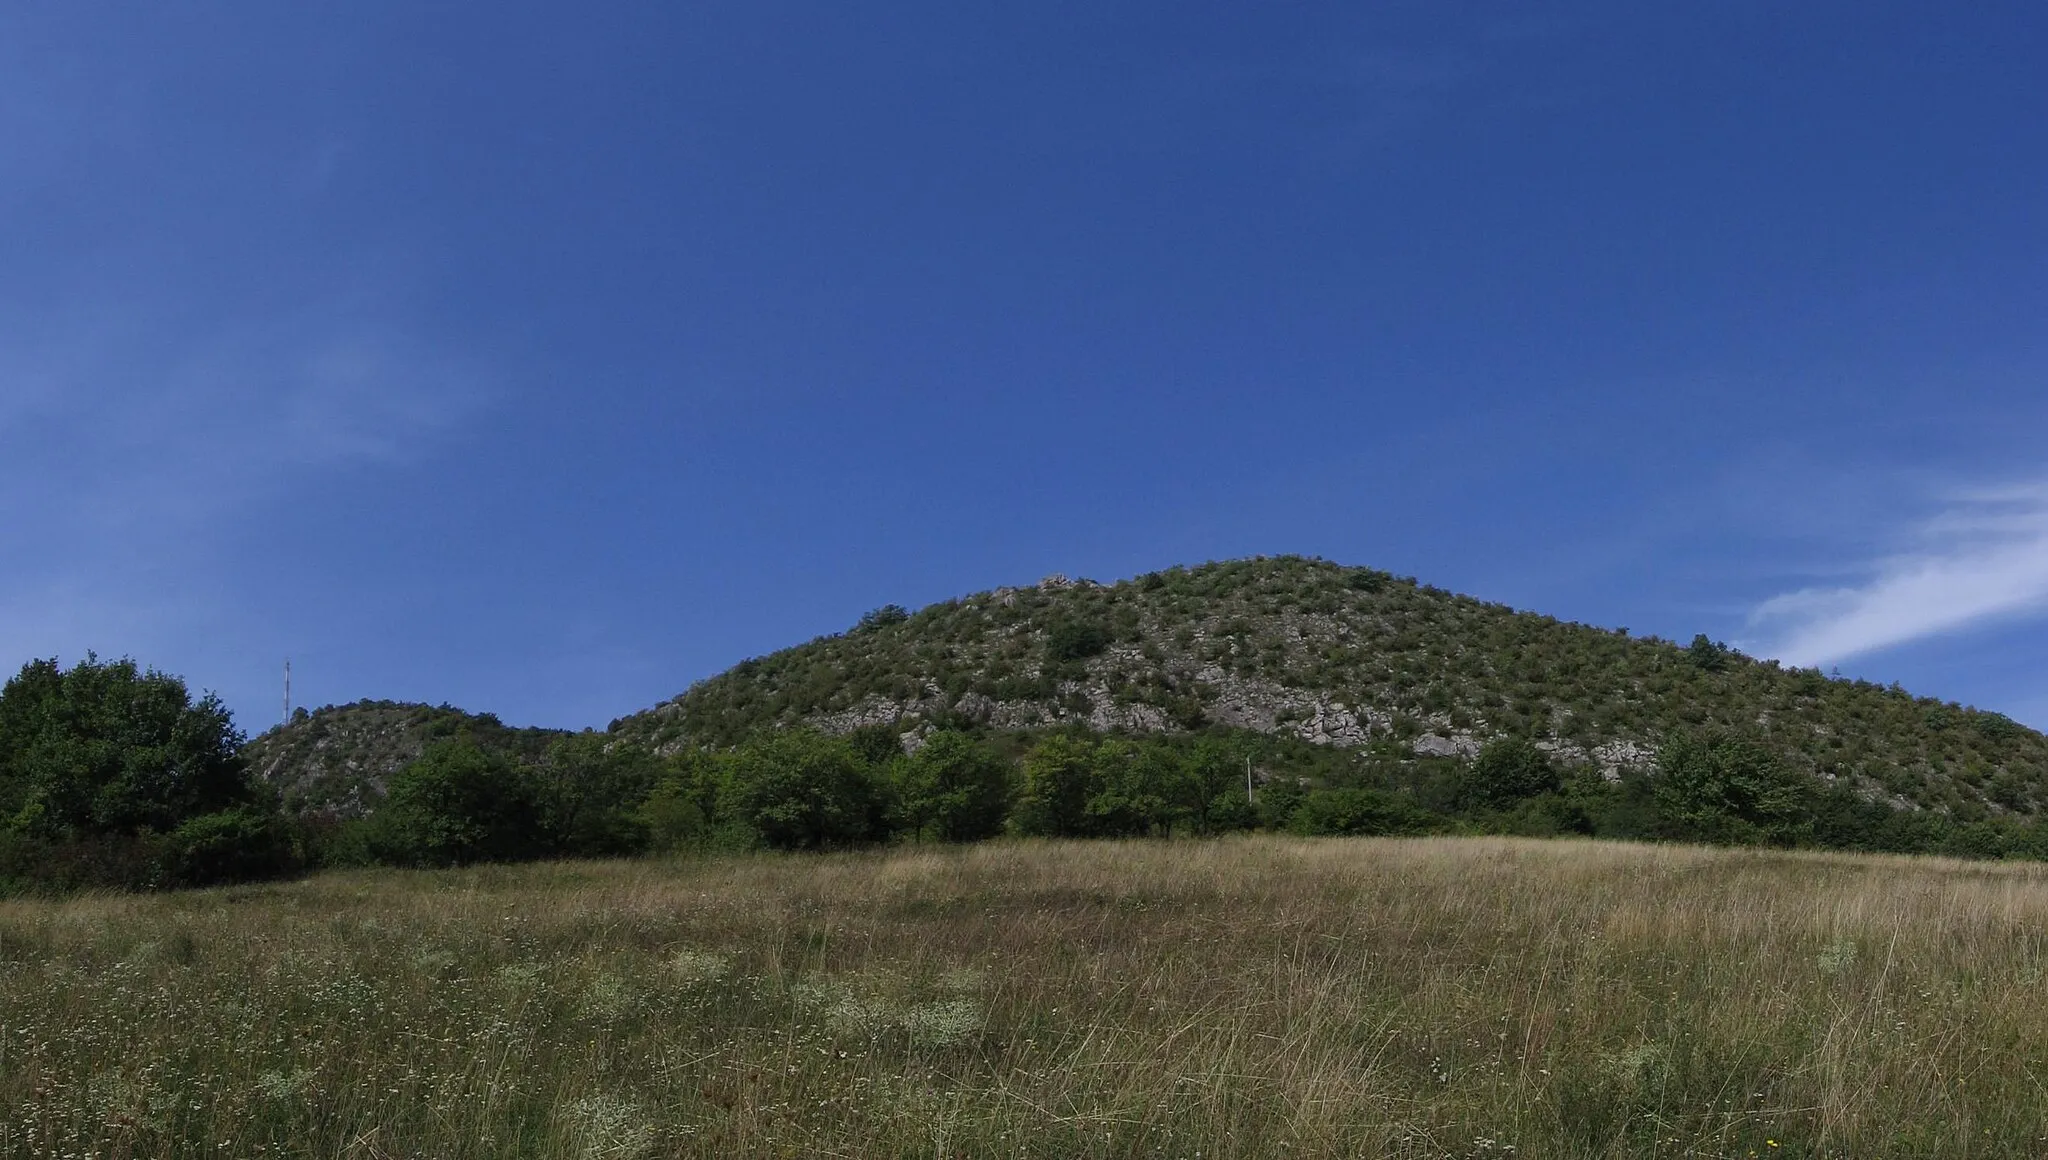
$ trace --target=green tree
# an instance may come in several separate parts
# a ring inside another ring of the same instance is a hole
[[[556,739],[546,750],[535,772],[540,818],[547,844],[556,852],[581,856],[612,856],[640,851],[648,844],[648,832],[637,812],[663,773],[659,759],[644,749],[614,741],[603,734],[588,731]]]
[[[1725,736],[1697,737],[1684,733],[1667,740],[1660,753],[1653,794],[1665,829],[1672,836],[1720,843],[1793,845],[1811,835],[1814,821],[1810,788],[1798,775],[1783,767],[1769,752],[1752,743]]]
[[[552,853],[541,811],[541,786],[532,773],[501,754],[486,750],[465,735],[430,743],[421,756],[390,778],[385,803],[369,821],[371,855],[379,860],[405,865],[440,866],[527,859]]]
[[[1002,756],[966,733],[949,730],[932,733],[916,752],[900,763],[900,809],[911,833],[920,837],[929,833],[945,842],[965,842],[1000,834],[1016,793],[1011,765]]]
[[[1247,798],[1242,790],[1232,789],[1219,794],[1208,803],[1203,820],[1203,832],[1215,834],[1236,832],[1254,829],[1259,825],[1259,816],[1256,806]]]
[[[1459,806],[1465,809],[1501,810],[1511,808],[1526,799],[1559,791],[1562,787],[1562,777],[1549,755],[1525,738],[1507,737],[1488,742],[1465,770],[1459,784]]]
[[[727,763],[727,781],[720,808],[769,846],[785,849],[817,849],[848,846],[878,840],[886,835],[886,800],[879,778],[848,742],[804,728],[772,734],[738,748]]]
[[[1186,813],[1196,832],[1207,833],[1248,828],[1256,822],[1256,814],[1247,792],[1245,756],[1219,739],[1205,737],[1196,742],[1183,761],[1180,791]],[[1217,812],[1219,803],[1223,803],[1221,817]]]
[[[713,842],[718,834],[718,797],[727,780],[724,757],[694,750],[669,758],[636,814],[652,848],[666,851]],[[742,827],[739,832],[744,839],[736,844],[749,844],[753,836]]]
[[[1179,812],[1175,805],[1183,770],[1177,754],[1168,746],[1155,743],[1141,745],[1107,739],[1094,746],[1095,791],[1086,803],[1086,832],[1100,837],[1134,836],[1169,831]]]
[[[1687,659],[1702,671],[1718,672],[1725,670],[1733,651],[1727,644],[1713,640],[1705,634],[1696,634],[1687,650]]]
[[[1021,833],[1073,837],[1090,835],[1094,824],[1087,807],[1102,790],[1102,780],[1096,764],[1096,746],[1089,739],[1065,733],[1047,735],[1023,758],[1022,789],[1015,818]]]
[[[66,672],[53,659],[31,661],[0,690],[0,826],[32,837],[67,840],[168,832],[199,816],[263,804],[240,753],[242,738],[220,700],[210,693],[194,702],[182,680],[154,671],[141,671],[131,659],[103,662],[90,655]]]
[[[907,622],[910,617],[908,610],[899,605],[891,603],[872,610],[862,615],[853,631],[857,634],[868,633]]]

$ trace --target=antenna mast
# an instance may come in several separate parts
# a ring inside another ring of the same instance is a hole
[[[289,725],[291,721],[291,662],[288,656],[284,659],[283,676],[283,724]]]

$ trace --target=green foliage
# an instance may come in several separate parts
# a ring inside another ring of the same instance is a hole
[[[1295,812],[1308,792],[1296,778],[1283,777],[1274,779],[1257,789],[1255,803],[1260,826],[1278,831],[1289,827]]]
[[[846,739],[863,761],[872,767],[879,768],[885,767],[904,756],[903,742],[899,730],[888,725],[872,724],[858,727],[846,735]]]
[[[1203,823],[1203,832],[1216,834],[1247,831],[1259,827],[1259,817],[1256,807],[1241,790],[1232,789],[1221,792],[1207,803]]]
[[[1193,829],[1198,833],[1224,832],[1249,828],[1256,824],[1256,814],[1246,793],[1246,756],[1219,738],[1203,737],[1184,755],[1178,796]],[[1216,813],[1219,802],[1223,813]]]
[[[650,840],[647,821],[640,810],[662,775],[661,763],[652,754],[633,746],[613,744],[605,735],[587,732],[559,738],[550,745],[535,771],[536,803],[544,842],[549,852],[580,856],[616,856],[645,850]]]
[[[1168,833],[1182,813],[1183,767],[1173,750],[1157,745],[1142,745],[1120,740],[1104,740],[1095,748],[1096,788],[1086,804],[1086,833],[1108,837],[1136,836]]]
[[[1707,672],[1721,672],[1727,668],[1734,651],[1724,643],[1715,641],[1703,633],[1695,636],[1687,650],[1687,660],[1701,670]]]
[[[277,811],[244,806],[189,818],[168,835],[160,860],[161,874],[158,884],[168,886],[203,886],[271,878],[295,872],[302,867],[304,859],[288,823]]]
[[[640,829],[647,837],[649,848],[660,852],[714,844],[717,801],[724,778],[723,763],[708,754],[691,753],[670,761],[635,813]],[[754,838],[748,834],[740,845],[753,844]]]
[[[189,818],[251,804],[256,798],[239,753],[241,739],[220,701],[210,693],[194,703],[181,680],[153,671],[141,672],[131,660],[102,662],[90,656],[65,672],[52,660],[31,661],[0,692],[0,823],[14,831],[49,840],[68,841],[173,830]]]
[[[1046,635],[1045,654],[1049,663],[1056,666],[1082,661],[1106,651],[1111,638],[1109,632],[1100,624],[1090,619],[1075,617],[1059,617],[1049,625]]]
[[[532,772],[500,754],[487,751],[465,736],[436,742],[391,780],[385,805],[365,823],[367,848],[376,860],[398,865],[445,866],[490,861],[517,861],[550,853],[546,824],[541,815],[542,786]]]
[[[854,628],[854,633],[870,633],[878,630],[907,622],[910,617],[909,611],[899,605],[891,603],[880,607],[863,614]]]
[[[1660,756],[1655,794],[1665,827],[1672,836],[1722,843],[1792,845],[1807,837],[1812,829],[1809,783],[1786,770],[1768,751],[1752,743],[1726,736],[1699,738],[1681,733],[1667,741]]]
[[[1367,789],[1317,789],[1303,797],[1290,816],[1288,827],[1295,833],[1307,835],[1406,835],[1427,833],[1441,827],[1441,819],[1400,796]]]
[[[973,841],[1002,833],[1015,791],[1012,767],[1000,754],[969,735],[955,731],[941,731],[928,736],[918,750],[899,765],[899,810],[909,834],[915,837],[931,836],[949,842]]]
[[[103,662],[91,656],[65,671],[53,660],[30,661],[0,692],[0,890],[95,887],[157,888],[237,881],[290,873],[302,862],[295,838],[270,799],[251,779],[240,753],[242,740],[217,697],[192,699],[182,681],[124,660]]]
[[[1022,768],[1022,786],[1016,814],[1016,827],[1023,834],[1068,837],[1088,836],[1095,826],[1088,807],[1102,789],[1103,780],[1096,763],[1096,744],[1087,738],[1069,733],[1057,733],[1047,736],[1025,756]]]
[[[1556,792],[1562,788],[1562,777],[1549,755],[1524,738],[1507,736],[1487,743],[1468,767],[1459,790],[1459,804],[1466,809],[1495,810],[1507,809],[1526,799]]]
[[[847,741],[810,730],[795,730],[766,736],[739,748],[727,761],[720,810],[772,848],[812,850],[857,845],[885,837],[887,808],[884,783]]]

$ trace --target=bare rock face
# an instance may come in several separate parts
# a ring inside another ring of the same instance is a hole
[[[1412,752],[1422,756],[1470,758],[1477,755],[1483,745],[1473,734],[1460,732],[1447,737],[1430,732],[1416,738],[1411,745]]]
[[[1628,738],[1593,747],[1592,760],[1600,768],[1604,781],[1620,782],[1625,772],[1649,770],[1657,759],[1657,750],[1653,747]]]

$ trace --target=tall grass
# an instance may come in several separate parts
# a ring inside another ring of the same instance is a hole
[[[333,874],[298,883],[185,894],[0,902],[0,1154],[19,1156],[618,1157],[666,1156],[1421,1157],[2016,1157],[2048,1154],[2048,867],[1503,839],[1301,840],[1255,837],[1210,842],[997,844],[856,854]]]

